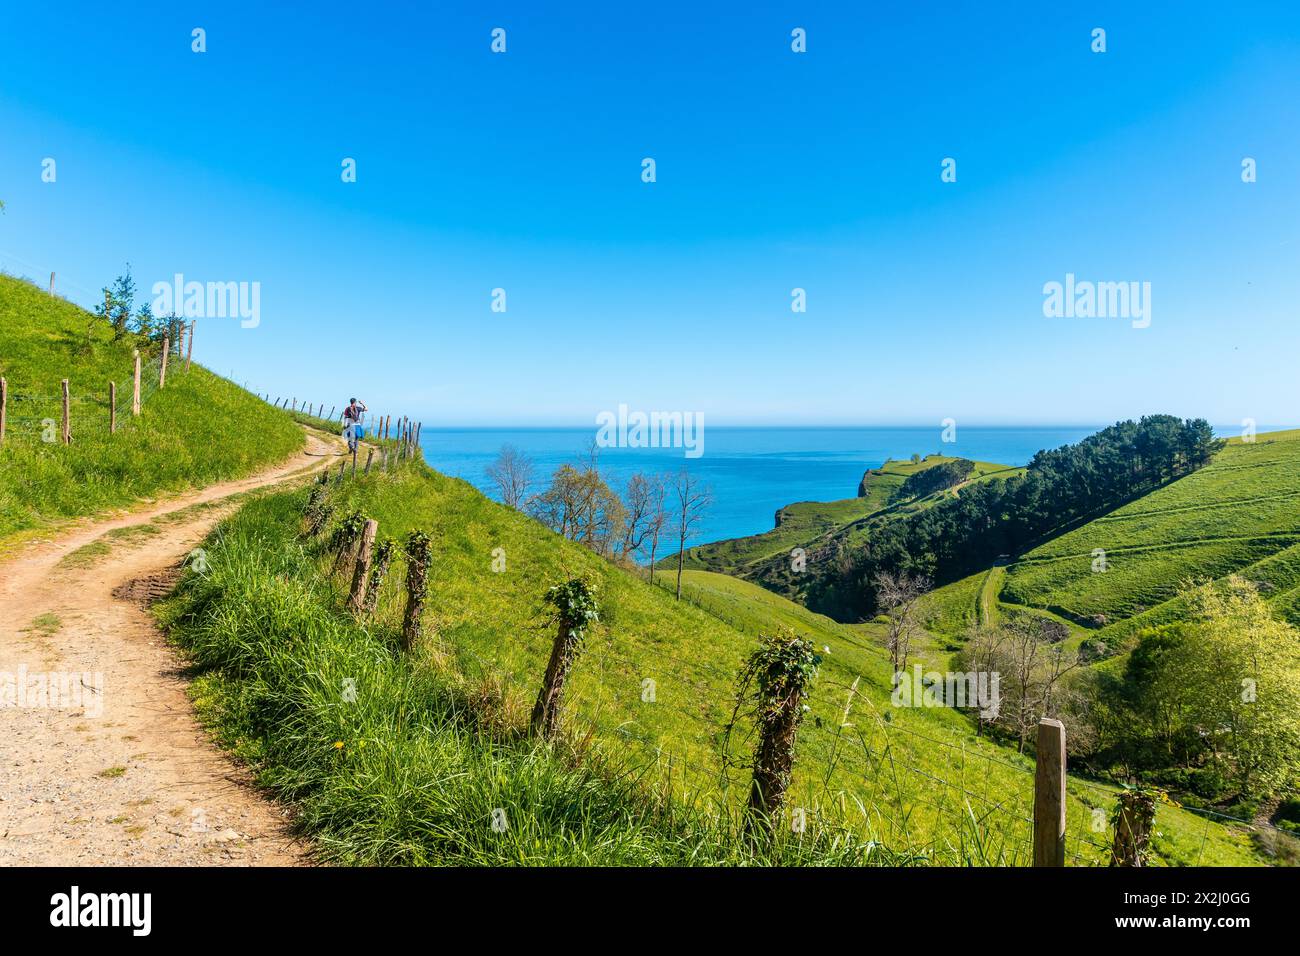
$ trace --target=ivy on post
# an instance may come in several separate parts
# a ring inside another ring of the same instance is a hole
[[[746,835],[752,839],[760,834],[771,835],[792,777],[797,733],[805,711],[805,704],[821,660],[811,641],[788,633],[763,638],[760,646],[750,656],[740,672],[736,710],[727,733],[734,727],[737,715],[747,709],[753,713],[758,736],[753,756],[752,775],[745,826]]]
[[[348,514],[334,531],[330,541],[331,548],[335,551],[335,558],[332,568],[332,573],[338,571],[355,548],[361,537],[367,521],[366,517],[359,511],[355,510]]]
[[[1112,819],[1114,834],[1111,857],[1111,866],[1124,867],[1145,867],[1148,858],[1151,831],[1154,821],[1158,801],[1168,801],[1167,795],[1162,791],[1154,789],[1129,789],[1120,793],[1117,809]]]
[[[407,561],[407,601],[403,620],[402,635],[403,649],[409,652],[414,649],[421,635],[424,603],[427,595],[427,581],[431,547],[429,535],[417,530],[408,536],[404,549]]]
[[[551,587],[545,596],[545,602],[553,607],[557,631],[543,683],[531,715],[530,728],[533,734],[550,741],[558,728],[564,688],[588,627],[599,620],[599,610],[594,587],[584,579],[574,578],[562,584]]]
[[[388,571],[397,545],[392,539],[386,538],[377,546],[374,563],[370,573],[370,579],[362,610],[366,613],[372,613],[377,605],[378,595]]]
[[[362,612],[366,601],[373,555],[373,548],[378,528],[377,520],[368,519],[363,529],[355,563],[348,605],[349,609],[356,613]]]

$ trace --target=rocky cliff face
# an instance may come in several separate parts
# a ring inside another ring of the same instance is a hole
[[[857,492],[857,497],[866,497],[868,493],[869,480],[872,476],[881,474],[878,469],[868,469],[864,474],[859,484]]]

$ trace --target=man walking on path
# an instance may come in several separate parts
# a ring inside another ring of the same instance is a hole
[[[342,417],[344,429],[344,435],[347,441],[349,453],[355,452],[358,439],[358,431],[364,413],[368,410],[366,405],[353,397],[345,408]]]

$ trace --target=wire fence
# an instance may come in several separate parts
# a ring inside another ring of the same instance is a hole
[[[57,444],[63,441],[64,399],[63,393],[51,394],[18,390],[14,382],[6,380],[4,417],[6,426],[4,440],[37,444]],[[114,391],[107,381],[100,392],[73,392],[70,378],[67,402],[67,422],[70,434],[74,437],[92,434],[109,434],[114,423],[119,428],[129,421],[134,403],[133,368],[123,377],[125,382],[116,382],[116,401],[109,400]],[[142,409],[160,389],[162,358],[160,354],[145,359],[142,355],[140,399]]]

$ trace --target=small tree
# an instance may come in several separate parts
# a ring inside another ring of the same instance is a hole
[[[592,463],[580,469],[566,463],[555,471],[550,488],[530,500],[530,511],[536,518],[561,535],[583,543],[599,554],[610,556],[623,539],[625,515],[623,503],[603,479]]]
[[[903,573],[879,572],[874,579],[878,604],[884,611],[888,619],[885,642],[894,672],[907,671],[911,640],[920,627],[918,608],[918,600],[930,589],[931,581],[923,575],[913,576]]]
[[[1061,681],[1080,665],[1077,653],[1067,649],[1048,622],[1035,616],[1023,616],[1003,625],[976,630],[969,639],[959,659],[968,669],[1000,674],[998,710],[989,723],[1002,727],[1016,736],[1018,752],[1023,753],[1036,728],[1041,717],[1062,717],[1064,711]]]
[[[653,506],[653,479],[639,472],[632,475],[627,484],[625,495],[625,533],[621,548],[624,558],[633,557],[641,550],[649,531],[649,522]]]
[[[503,503],[518,510],[526,499],[527,491],[533,480],[533,461],[512,445],[506,443],[500,450],[498,457],[486,470],[488,476],[499,489]]]
[[[678,542],[678,555],[676,589],[676,599],[680,601],[684,561],[685,543],[697,534],[712,500],[711,491],[686,469],[681,469],[674,478],[672,488],[674,498],[673,519]]]
[[[138,337],[147,341],[152,340],[158,330],[157,326],[158,320],[153,314],[149,303],[142,303],[136,311],[133,321],[133,333]]]
[[[114,341],[122,339],[128,332],[134,304],[135,286],[129,262],[125,274],[117,277],[112,285],[103,289],[105,300],[102,306],[97,305],[95,313],[106,319],[112,326]]]

